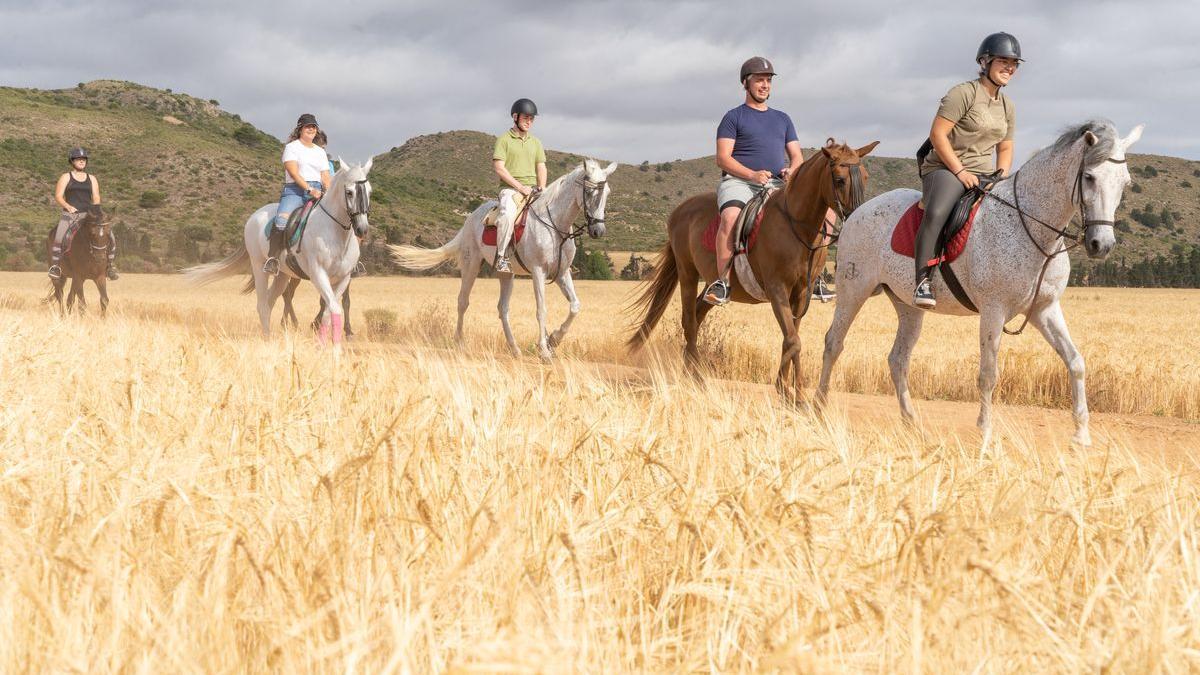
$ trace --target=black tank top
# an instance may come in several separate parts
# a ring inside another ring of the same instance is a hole
[[[68,172],[69,181],[64,191],[64,200],[69,204],[79,210],[84,210],[92,205],[92,188],[90,175],[86,176],[83,181],[76,181],[72,173]]]

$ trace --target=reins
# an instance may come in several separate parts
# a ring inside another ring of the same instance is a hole
[[[555,222],[549,205],[545,207],[546,218],[541,217],[535,209],[536,203],[532,202],[527,207],[529,213],[540,223],[552,232],[559,241],[557,250],[555,274],[549,279],[557,279],[562,272],[563,256],[563,250],[567,241],[574,240],[582,237],[589,228],[598,223],[603,224],[606,219],[594,217],[589,208],[588,202],[590,197],[598,193],[602,193],[606,185],[606,181],[593,182],[581,177],[574,181],[582,187],[583,194],[581,198],[585,221],[583,225],[572,225],[569,232],[565,233],[560,230]],[[513,252],[517,251],[514,245]]]

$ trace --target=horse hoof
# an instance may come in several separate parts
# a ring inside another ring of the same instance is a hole
[[[561,343],[562,337],[558,332],[554,332],[548,339],[548,344],[551,349],[556,348]]]
[[[1071,440],[1071,445],[1083,448],[1089,448],[1092,444],[1090,433],[1086,430],[1078,430],[1073,436]]]

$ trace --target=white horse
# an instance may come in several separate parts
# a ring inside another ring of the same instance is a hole
[[[605,232],[605,207],[610,190],[606,180],[617,168],[616,162],[603,169],[595,160],[585,159],[583,164],[551,183],[530,207],[522,240],[513,245],[515,256],[511,262],[515,274],[528,274],[532,278],[539,328],[538,349],[541,359],[548,362],[552,358],[553,348],[562,342],[581,306],[574,288],[570,268],[576,252],[575,238],[581,236],[585,229],[592,238],[600,238]],[[455,259],[462,272],[458,304],[458,318],[455,338],[460,344],[463,337],[463,319],[469,304],[471,290],[484,260],[493,261],[496,246],[483,243],[484,218],[497,203],[493,200],[484,203],[466,218],[464,225],[451,241],[436,249],[427,249],[410,246],[390,246],[397,264],[409,270],[428,270],[447,260]],[[569,314],[561,326],[548,336],[546,325],[545,283],[548,279],[555,281],[570,304]],[[514,283],[513,275],[501,274],[500,279],[501,289],[498,310],[507,343],[514,356],[520,353],[509,322],[509,305]],[[572,224],[582,210],[585,215],[585,227],[576,229]]]
[[[1123,140],[1109,121],[1091,121],[1067,131],[1053,145],[1038,152],[1011,177],[997,184],[979,208],[966,247],[952,267],[969,299],[978,307],[980,318],[980,362],[978,380],[981,397],[978,425],[983,433],[983,445],[988,446],[992,428],[992,397],[997,379],[997,354],[1006,323],[1020,313],[1037,328],[1065,362],[1071,378],[1075,431],[1073,443],[1090,445],[1083,359],[1071,340],[1059,302],[1068,281],[1070,266],[1065,238],[1078,240],[1091,258],[1104,259],[1114,246],[1113,219],[1125,186],[1131,182],[1124,154],[1141,136],[1143,126],[1138,126]],[[843,348],[844,337],[863,303],[871,296],[887,290],[900,322],[888,362],[904,419],[916,419],[907,385],[910,356],[920,333],[924,313],[910,304],[914,288],[913,260],[891,251],[890,236],[901,215],[921,197],[919,192],[902,188],[881,195],[860,206],[845,223],[838,246],[836,277],[838,299],[833,321],[826,335],[822,369],[816,397],[818,407],[826,401],[832,368]],[[938,314],[969,315],[971,311],[958,302],[938,273],[934,282]],[[1066,230],[1077,208],[1082,215],[1083,234],[1073,236]]]
[[[343,311],[341,299],[360,254],[358,238],[367,234],[371,187],[367,178],[373,159],[359,167],[339,160],[341,168],[333,175],[329,189],[313,208],[306,227],[298,246],[290,247],[303,274],[311,280],[325,302],[317,335],[323,343],[331,341],[337,348],[343,340]],[[269,252],[268,230],[278,210],[277,202],[260,208],[245,222],[244,246],[224,260],[187,269],[184,274],[191,282],[202,285],[243,272],[248,261],[252,278],[242,291],[257,290],[257,304],[263,336],[269,338],[271,310],[291,279],[301,278],[281,259],[280,272],[272,281],[262,269]]]

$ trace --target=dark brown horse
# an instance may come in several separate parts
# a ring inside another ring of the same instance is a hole
[[[56,301],[61,314],[73,310],[74,302],[78,298],[80,314],[86,309],[83,287],[85,281],[90,279],[96,284],[100,295],[101,315],[105,315],[109,301],[106,285],[107,281],[106,274],[111,233],[111,224],[98,205],[88,207],[86,214],[80,219],[69,250],[64,255],[60,266],[62,273],[60,277],[52,280],[52,290],[46,301]],[[51,228],[47,241],[47,252],[48,258],[54,243],[55,228]],[[72,281],[67,297],[65,311],[63,303],[63,288],[68,278]]]
[[[791,370],[791,395],[799,397],[800,341],[796,330],[810,303],[812,279],[824,270],[830,226],[824,226],[828,209],[844,219],[863,201],[868,174],[860,159],[874,149],[878,141],[856,150],[829,140],[821,151],[802,163],[786,185],[767,200],[757,239],[747,256],[755,277],[770,303],[784,336],[775,387],[788,396],[788,375]],[[659,254],[655,273],[634,305],[645,312],[643,323],[626,342],[632,354],[643,346],[662,317],[677,286],[682,300],[682,323],[686,341],[685,361],[694,373],[699,358],[696,343],[699,326],[712,307],[699,298],[697,286],[701,279],[711,281],[717,277],[715,254],[703,245],[704,232],[718,216],[717,199],[713,192],[688,198],[673,211],[668,221],[668,241]],[[731,300],[744,303],[762,302],[749,294],[735,274],[731,277]]]

